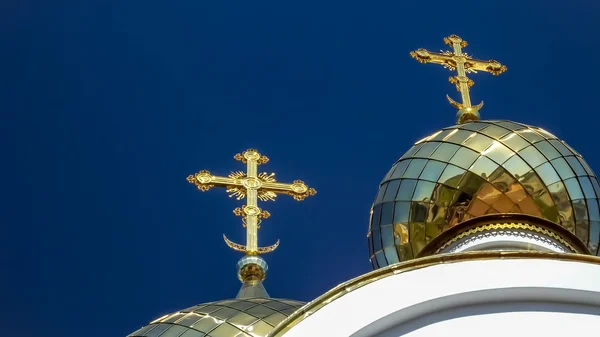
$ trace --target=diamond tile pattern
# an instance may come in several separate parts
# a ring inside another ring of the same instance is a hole
[[[132,333],[127,337],[264,337],[277,325],[305,303],[286,299],[259,298],[241,300],[235,299],[197,305],[165,316]]]
[[[580,154],[553,135],[543,129],[509,121],[478,121],[449,127],[419,141],[393,165],[382,181],[372,209],[368,238],[370,259],[374,269],[414,258],[431,240],[449,228],[467,219],[487,214],[500,213],[520,213],[538,216],[559,224],[573,233],[597,256],[600,237],[600,214],[599,209],[600,185],[596,176]]]

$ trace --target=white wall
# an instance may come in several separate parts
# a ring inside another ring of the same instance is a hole
[[[485,329],[486,335],[519,335],[527,332],[549,336],[565,336],[565,330],[571,334],[578,332],[595,335],[600,326],[600,265],[578,262],[534,259],[508,259],[500,260],[466,261],[436,265],[387,277],[357,289],[337,299],[305,319],[286,333],[285,337],[347,337],[446,336],[480,336]]]
[[[520,302],[507,305],[486,305],[457,308],[453,310],[429,314],[414,321],[398,325],[375,336],[380,337],[397,337],[402,336],[411,337],[452,336],[470,337],[493,336],[554,336],[595,335],[599,333],[600,325],[600,309],[592,307],[549,303]]]

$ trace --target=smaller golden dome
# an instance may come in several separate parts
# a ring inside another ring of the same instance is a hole
[[[284,299],[264,298],[253,298],[249,299],[234,299],[201,304],[166,315],[154,321],[129,335],[127,337],[202,337],[206,336],[217,337],[264,337],[276,326],[305,303],[302,302]]]

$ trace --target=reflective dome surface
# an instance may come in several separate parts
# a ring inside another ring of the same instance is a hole
[[[254,298],[250,299],[234,299],[197,305],[160,318],[129,335],[129,337],[237,337],[264,337],[278,324],[288,316],[302,306],[304,302],[283,299],[263,298]]]
[[[595,256],[598,252],[598,245],[600,234],[600,216],[598,200],[600,189],[597,177],[581,156],[564,142],[543,129],[509,121],[477,121],[446,128],[419,141],[397,161],[383,179],[373,205],[368,236],[370,259],[374,269],[414,258],[433,239],[446,230],[465,220],[486,214],[503,213],[520,213],[544,218],[558,224],[577,236]]]

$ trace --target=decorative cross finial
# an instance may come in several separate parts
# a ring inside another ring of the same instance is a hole
[[[206,191],[213,187],[225,187],[230,196],[240,200],[246,197],[246,205],[234,210],[234,214],[242,217],[243,224],[247,231],[247,241],[245,246],[232,242],[223,234],[224,240],[229,247],[237,251],[243,252],[249,255],[256,255],[271,252],[279,246],[279,240],[273,245],[266,247],[258,247],[257,240],[257,233],[261,220],[269,217],[270,213],[258,207],[257,198],[263,201],[274,200],[278,194],[286,194],[291,196],[296,200],[301,201],[308,197],[316,194],[316,190],[309,187],[299,180],[295,180],[292,184],[280,183],[275,181],[274,174],[257,173],[257,165],[268,163],[269,159],[253,149],[249,149],[241,153],[236,154],[233,158],[246,164],[247,168],[245,173],[241,171],[233,172],[227,177],[216,176],[204,170],[187,177],[188,182],[196,185],[199,190]]]
[[[439,64],[452,71],[456,70],[459,75],[449,78],[450,83],[455,84],[458,91],[461,93],[462,103],[458,103],[447,95],[446,96],[451,105],[459,109],[457,115],[458,123],[461,124],[471,120],[479,120],[479,111],[483,105],[483,101],[475,106],[472,106],[469,94],[469,89],[475,82],[467,77],[465,73],[476,73],[478,70],[488,72],[494,75],[498,75],[506,71],[507,67],[494,60],[485,61],[474,59],[470,56],[462,52],[462,48],[467,47],[468,43],[456,35],[452,35],[444,38],[444,42],[453,48],[453,52],[447,51],[443,51],[439,53],[430,52],[423,48],[410,52],[411,56],[421,63],[427,63],[429,62]]]

